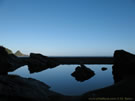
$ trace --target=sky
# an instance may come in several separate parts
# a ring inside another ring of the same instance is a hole
[[[115,50],[122,49],[130,52],[135,53],[135,0],[0,0],[0,45],[4,46],[14,51],[21,50],[23,53],[28,54],[32,52],[36,53],[40,53],[49,56],[112,56]]]

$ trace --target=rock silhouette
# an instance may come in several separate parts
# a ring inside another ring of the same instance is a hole
[[[89,79],[95,75],[94,71],[90,69],[83,65],[76,67],[75,71],[71,74],[74,78],[75,77],[76,80],[82,82]]]
[[[47,59],[47,56],[42,56],[44,55],[40,54],[31,53],[30,55],[30,59],[28,61],[28,68],[30,72],[30,73],[39,72],[46,69],[51,68],[53,68],[59,65],[60,64],[55,61],[56,60],[51,60]]]
[[[112,71],[115,83],[120,81],[124,79],[125,77],[130,76],[130,75],[135,76],[135,55],[130,53],[123,50],[116,50],[114,53],[114,64],[112,68],[113,71]]]
[[[8,54],[5,48],[1,46],[0,47],[0,74],[7,74],[7,73],[15,70],[21,66],[23,66],[25,63],[18,58],[14,55],[12,54]]]

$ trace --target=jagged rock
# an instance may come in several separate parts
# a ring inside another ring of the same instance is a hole
[[[101,70],[104,71],[108,69],[106,67],[102,67]]]
[[[74,78],[75,77],[76,80],[82,82],[89,79],[95,75],[94,71],[90,69],[83,65],[76,67],[75,71],[71,74]]]
[[[116,50],[114,54],[114,64],[112,68],[113,71],[112,71],[115,83],[120,81],[126,77],[130,75],[131,75],[135,76],[135,55],[127,52],[123,50]]]
[[[16,51],[15,55],[18,56],[29,56],[22,53],[22,52],[18,50],[19,51]]]
[[[0,75],[0,101],[29,101],[27,100],[32,101],[50,101],[53,97],[57,97],[57,98],[61,96],[63,96],[59,94],[49,90],[50,87],[44,83],[40,81],[30,78],[23,78],[19,76],[15,75]],[[2,100],[3,99],[5,100]]]
[[[51,68],[53,68],[59,65],[55,60],[50,60],[46,57],[48,56],[44,56],[40,54],[31,53],[30,56],[29,63],[28,64],[28,68],[30,72],[30,73],[39,72],[46,69]]]

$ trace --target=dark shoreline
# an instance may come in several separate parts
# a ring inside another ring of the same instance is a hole
[[[94,57],[95,56],[91,57],[86,57],[80,56],[82,57],[78,56],[74,56],[72,57],[66,56],[68,57],[64,56],[61,56],[63,57],[59,56],[57,57],[47,57],[48,60],[54,60],[58,62],[60,64],[69,64],[67,65],[72,64],[70,65],[75,64],[113,64],[113,57],[98,57],[100,56]],[[28,57],[18,57],[21,59],[28,59]]]

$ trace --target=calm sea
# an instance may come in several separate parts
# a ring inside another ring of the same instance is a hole
[[[28,70],[27,66],[24,66],[20,68],[13,72],[9,73],[10,74],[15,74],[19,75],[23,77],[27,77],[34,78],[41,81],[45,83],[51,87],[50,90],[52,90],[65,95],[79,95],[84,93],[88,91],[90,91],[101,88],[112,85],[113,84],[112,69],[112,65],[86,65],[87,67],[92,69],[95,73],[96,75],[91,78],[90,79],[83,82],[76,81],[75,78],[72,77],[71,74],[75,69],[78,65],[61,65],[57,67],[52,69],[48,69],[41,72],[37,73],[30,74]],[[101,68],[103,67],[107,67],[107,69],[106,71],[102,71]]]

